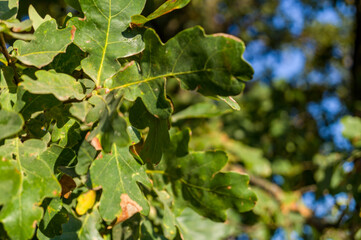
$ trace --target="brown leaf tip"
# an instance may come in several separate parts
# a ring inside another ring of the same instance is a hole
[[[74,41],[76,29],[76,28],[73,24],[71,31],[71,40]]]
[[[242,40],[237,37],[233,35],[222,33],[215,33],[217,34],[212,34],[212,36],[216,36],[217,37],[219,36],[234,40],[238,42],[242,42]]]
[[[138,212],[142,211],[143,208],[136,202],[131,199],[128,194],[122,194],[120,198],[121,198],[121,202],[120,204],[122,211],[120,215],[118,217],[116,223],[119,223],[124,221],[128,219]]]

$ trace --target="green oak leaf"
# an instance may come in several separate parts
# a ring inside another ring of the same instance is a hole
[[[52,171],[46,162],[38,158],[39,154],[43,152],[46,148],[46,145],[43,141],[34,139],[28,140],[22,143],[19,139],[14,139],[10,141],[6,141],[4,145],[0,147],[0,155],[7,155],[9,160],[15,154],[17,172],[19,171],[21,178],[19,191],[12,198],[9,202],[4,205],[0,212],[0,220],[11,239],[30,239],[34,233],[36,225],[41,219],[44,211],[39,207],[44,198],[49,197],[55,197],[60,195],[61,188],[57,180]]]
[[[68,5],[72,7],[78,11],[81,12],[81,7],[79,1],[80,0],[65,0],[65,1]]]
[[[62,226],[60,226],[68,221],[68,215],[67,211],[63,208],[63,204],[61,199],[59,196],[58,198],[48,199],[45,200],[43,204],[44,208],[44,215],[42,221],[40,222],[38,231],[39,231],[47,237],[52,238],[62,233]]]
[[[233,109],[238,111],[242,109],[241,108],[237,102],[238,101],[235,101],[232,97],[228,96],[228,97],[217,96],[217,98],[221,100],[227,104]]]
[[[159,198],[159,200],[162,204],[163,215],[162,222],[162,227],[164,235],[167,239],[174,239],[177,233],[176,223],[176,217],[171,208],[174,200],[172,196],[165,191],[163,190],[159,191],[155,189],[154,189],[157,194]]]
[[[132,24],[136,25],[141,27],[142,26],[146,23],[163,15],[178,9],[185,7],[191,0],[173,0],[171,1],[167,1],[163,4],[156,10],[152,13],[146,17],[139,15],[132,16]]]
[[[148,112],[143,103],[140,99],[137,99],[135,103],[132,107],[129,112],[129,119],[133,126],[139,129],[143,129],[149,126],[149,131],[146,138],[145,142],[142,147],[139,154],[143,161],[144,160],[148,163],[158,164],[161,159],[164,149],[166,149],[170,141],[169,137],[168,128],[168,120],[162,119],[158,119]]]
[[[149,29],[144,33],[145,48],[139,66],[133,62],[128,63],[120,72],[111,79],[106,81],[105,86],[111,89],[123,89],[125,93],[125,97],[131,100],[140,97],[151,113],[162,118],[168,118],[171,112],[171,105],[165,96],[164,89],[164,79],[169,78],[175,78],[180,80],[182,87],[188,90],[197,90],[201,93],[208,96],[224,96],[237,95],[241,93],[244,87],[244,81],[251,80],[253,73],[253,69],[242,57],[245,47],[243,42],[237,38],[226,34],[206,35],[201,27],[195,27],[181,32],[164,44],[160,40],[153,29]]]
[[[88,171],[88,169],[91,164],[96,156],[97,152],[93,146],[88,142],[85,140],[84,140],[81,145],[78,151],[77,160],[77,164],[75,168],[75,170],[77,174],[82,175],[86,174]]]
[[[19,172],[13,164],[8,160],[0,156],[0,173],[1,171],[0,178],[0,205],[1,205],[5,204],[11,200],[12,196],[15,196],[19,190],[20,185],[21,181],[21,176]]]
[[[23,117],[19,114],[15,112],[6,110],[0,109],[0,130],[1,128],[0,135],[0,140],[1,140],[16,134],[17,133],[23,128],[24,122]]]
[[[13,82],[14,76],[14,72],[12,68],[10,67],[3,67],[0,71],[0,101],[1,109],[6,110],[12,111],[14,106],[17,101],[17,85]]]
[[[175,195],[181,206],[189,206],[201,215],[216,221],[226,221],[226,210],[232,208],[240,212],[248,211],[254,207],[257,197],[249,188],[249,176],[231,172],[224,173],[219,171],[227,164],[228,159],[225,153],[221,151],[195,152],[185,154],[184,150],[188,144],[189,135],[189,131],[182,131],[172,136],[171,146],[168,148],[169,152],[165,154],[164,160],[165,174],[172,183],[175,190]],[[174,156],[180,156],[175,159]]]
[[[77,30],[75,36],[74,43],[85,52],[89,53],[89,56],[81,62],[84,72],[88,75],[95,81],[98,87],[107,79],[111,77],[120,70],[120,65],[116,59],[133,55],[142,51],[144,47],[141,34],[136,30],[128,29],[131,20],[131,16],[140,13],[144,7],[146,0],[108,0],[104,1],[100,0],[79,0],[80,4],[86,20],[82,20],[73,18],[69,24],[74,24]]]
[[[38,14],[35,8],[31,5],[30,5],[28,10],[28,14],[33,26],[34,30],[36,31],[39,26],[43,23],[52,19],[50,15],[47,15],[43,18]]]
[[[19,0],[1,0],[0,3],[0,19],[5,20],[15,18],[17,15],[17,13],[19,5]]]
[[[147,215],[149,211],[149,205],[138,185],[140,183],[147,187],[151,186],[150,181],[145,171],[145,167],[139,164],[130,153],[128,147],[119,148],[114,143],[111,154],[104,154],[103,158],[100,158],[94,161],[90,169],[90,176],[94,189],[101,186],[103,190],[100,200],[99,210],[102,217],[105,221],[109,222],[113,221],[116,217],[124,217],[130,212],[122,212],[122,206],[131,205],[127,208],[135,209],[144,215]]]
[[[82,220],[82,227],[78,230],[77,235],[78,233],[79,240],[90,240],[88,239],[97,240],[103,240],[98,230],[100,229],[102,220],[98,210],[97,209],[93,209],[93,211],[84,216]]]
[[[61,73],[57,73],[54,71],[50,71],[40,70],[35,73],[37,80],[34,80],[30,77],[26,75],[23,75],[22,78],[24,80],[21,84],[25,89],[32,93],[37,94],[53,94],[57,99],[61,101],[65,101],[74,98],[80,100],[86,96],[83,93],[83,88],[81,84],[76,79],[69,75]]]
[[[121,115],[118,109],[122,96],[117,93],[117,91],[113,91],[108,94],[104,95],[95,95],[90,98],[89,101],[95,107],[89,111],[86,117],[86,122],[94,122],[99,121],[97,126],[91,133],[88,137],[89,141],[95,137],[99,136],[102,147],[105,152],[110,152],[113,143],[115,143],[121,147],[126,146],[130,143],[130,139],[127,130],[127,124],[125,120]]]
[[[166,238],[158,233],[157,233],[155,228],[153,227],[152,223],[148,220],[143,220],[141,224],[141,231],[140,229],[141,234],[140,239],[149,240],[166,240]]]
[[[71,75],[77,67],[79,67],[81,63],[81,60],[85,58],[86,54],[79,49],[75,44],[70,44],[66,50],[66,52],[61,54],[57,55],[51,63],[44,68],[49,70],[52,69],[60,73],[65,73]]]
[[[177,217],[177,225],[184,239],[191,240],[210,240],[208,239],[216,240],[220,240],[225,239],[234,233],[235,229],[231,226],[226,224],[227,223],[222,223],[214,222],[197,214],[196,212],[189,208],[186,208],[181,215]]]
[[[62,127],[54,126],[52,133],[52,142],[58,142],[58,145],[62,147],[72,147],[76,145],[82,139],[81,134],[80,126],[78,122],[77,121],[73,119],[69,119]]]
[[[37,112],[42,111],[48,110],[54,107],[61,105],[61,103],[55,96],[51,94],[39,95],[33,94],[27,91],[21,86],[18,88],[17,95],[17,101],[15,105],[14,106],[14,110],[21,113],[23,115],[24,119],[24,120],[28,120],[31,116],[32,114]]]
[[[209,118],[223,115],[224,114],[232,112],[233,110],[225,108],[221,106],[217,106],[217,105],[211,102],[202,102],[190,106],[187,108],[173,115],[172,116],[172,121],[175,122],[181,120],[195,118]]]
[[[47,163],[51,169],[54,173],[58,173],[58,169],[56,169],[60,166],[67,166],[74,161],[76,156],[73,150],[68,148],[64,148],[55,144],[53,144],[45,151],[39,155],[39,159],[40,159]]]
[[[14,49],[18,51],[15,57],[23,63],[29,65],[35,66],[40,68],[49,64],[53,60],[55,56],[61,53],[64,53],[68,45],[72,43],[74,33],[75,29],[70,27],[64,29],[58,30],[56,20],[52,19],[41,24],[34,33],[35,39],[29,42],[18,40],[14,43]]]

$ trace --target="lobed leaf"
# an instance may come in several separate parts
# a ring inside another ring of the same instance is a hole
[[[35,39],[29,42],[18,40],[14,43],[14,49],[17,50],[16,58],[25,64],[35,66],[39,68],[47,65],[52,62],[55,56],[61,53],[64,53],[68,45],[72,43],[74,37],[74,33],[75,29],[70,27],[64,29],[58,30],[57,25],[55,18],[45,22],[38,27],[34,33]]]
[[[32,93],[37,94],[53,94],[57,99],[61,101],[65,101],[74,98],[80,100],[86,96],[83,93],[83,87],[76,79],[69,75],[52,71],[39,70],[35,74],[38,80],[34,80],[27,75],[23,75],[22,78],[24,80],[21,84],[25,89]]]
[[[125,120],[121,115],[118,110],[121,99],[122,96],[115,91],[105,95],[95,95],[90,98],[88,102],[95,106],[88,113],[86,117],[86,122],[95,122],[99,121],[97,127],[92,131],[88,137],[90,142],[93,138],[100,137],[101,146],[105,152],[110,152],[110,151],[114,142],[120,147],[128,146],[130,142],[129,136],[127,132],[127,124]]]
[[[74,43],[85,52],[89,53],[88,57],[81,62],[84,72],[88,75],[95,81],[97,86],[102,85],[105,80],[113,76],[120,69],[120,65],[116,59],[133,55],[142,51],[144,47],[141,34],[136,30],[127,29],[131,21],[131,16],[141,12],[145,4],[145,0],[108,0],[104,1],[98,0],[80,0],[80,5],[85,16],[85,20],[76,19],[72,19],[69,24],[74,24],[77,30],[75,36]]]
[[[164,164],[159,168],[165,168],[165,173],[173,185],[174,193],[181,207],[189,206],[202,215],[216,221],[226,221],[226,210],[232,208],[240,212],[248,211],[254,207],[257,197],[249,188],[249,176],[231,172],[223,173],[219,171],[224,167],[228,160],[227,156],[224,152],[218,151],[198,152],[188,153],[184,150],[188,144],[189,136],[189,132],[183,131],[172,136],[171,146],[167,149],[170,151],[164,157]]]
[[[112,89],[124,89],[125,97],[132,100],[139,96],[143,101],[149,111],[153,114],[161,118],[168,118],[172,112],[170,102],[166,98],[164,88],[164,79],[169,78],[175,78],[181,81],[181,86],[188,90],[197,90],[201,93],[208,96],[224,96],[237,95],[243,91],[245,81],[251,80],[253,74],[253,70],[249,64],[243,60],[242,55],[245,48],[243,42],[237,38],[226,35],[216,35],[206,36],[203,30],[199,27],[194,27],[183,31],[170,40],[165,44],[161,43],[160,39],[153,30],[149,29],[144,33],[145,49],[138,67],[135,62],[131,62],[124,67],[117,75],[105,82],[106,87]]]
[[[43,18],[38,14],[35,8],[31,5],[29,7],[28,14],[33,26],[34,30],[36,31],[39,26],[43,23],[52,19],[50,15],[47,15]]]
[[[44,198],[49,197],[55,197],[60,195],[60,186],[52,171],[46,162],[38,158],[39,154],[46,149],[46,144],[40,140],[32,139],[21,143],[19,139],[8,141],[4,145],[0,147],[0,154],[10,159],[14,154],[16,157],[16,166],[17,170],[20,174],[20,187],[18,192],[12,196],[11,200],[4,205],[0,212],[0,222],[2,222],[9,236],[13,239],[30,239],[34,233],[37,221],[38,223],[42,217],[43,211],[39,206]]]
[[[137,183],[142,183],[145,187],[150,187],[150,182],[145,172],[145,167],[140,165],[129,152],[128,147],[120,148],[114,144],[112,148],[112,154],[104,154],[103,158],[94,161],[90,169],[90,176],[94,188],[102,187],[103,191],[100,200],[99,210],[102,217],[105,221],[110,222],[118,217],[118,221],[123,221],[132,216],[134,213],[139,212],[146,215],[149,211],[148,203],[139,187]]]

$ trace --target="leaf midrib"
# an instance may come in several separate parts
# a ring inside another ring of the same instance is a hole
[[[210,72],[220,70],[224,70],[224,68],[213,68],[211,69],[204,69],[187,71],[183,72],[173,73],[164,74],[153,77],[145,78],[141,80],[136,81],[118,86],[110,89],[111,91],[114,90],[122,88],[124,88],[142,83],[148,82],[151,81],[162,78],[175,77],[182,75],[204,72]]]

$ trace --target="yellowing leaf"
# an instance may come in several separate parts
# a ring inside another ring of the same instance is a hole
[[[92,208],[95,202],[96,197],[96,193],[94,190],[90,190],[87,192],[82,194],[77,198],[77,202],[76,211],[79,215],[84,215],[88,210]]]

